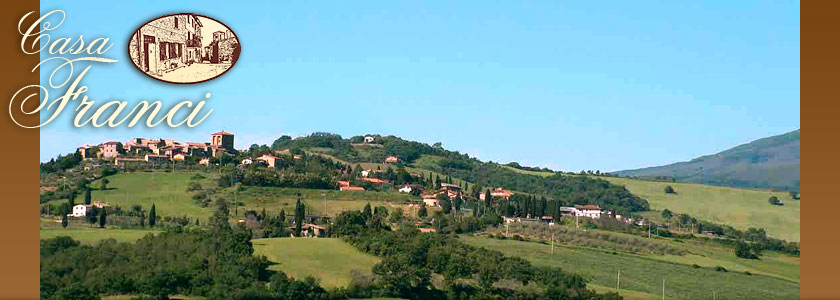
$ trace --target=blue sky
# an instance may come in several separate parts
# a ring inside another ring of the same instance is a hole
[[[268,144],[281,135],[298,136],[321,130],[348,136],[370,133],[391,134],[428,143],[442,142],[446,148],[468,153],[484,160],[519,163],[572,171],[587,169],[609,171],[665,164],[719,151],[756,139],[800,128],[800,46],[799,3],[779,1],[603,1],[537,1],[523,4],[516,1],[412,1],[236,2],[232,5],[214,1],[86,1],[69,3],[41,2],[42,12],[63,8],[68,18],[52,37],[109,37],[115,46],[105,56],[120,62],[93,67],[84,80],[90,98],[99,104],[112,100],[128,101],[131,106],[141,100],[161,100],[166,105],[186,99],[199,100],[207,91],[213,94],[207,105],[215,110],[205,122],[195,128],[76,128],[71,125],[75,101],[59,119],[41,129],[41,160],[72,151],[79,145],[135,137],[167,137],[193,141],[209,141],[209,134],[222,129],[236,133],[236,146],[244,148],[253,143]],[[190,11],[216,18],[231,27],[242,43],[242,57],[233,69],[217,79],[198,84],[178,85],[155,81],[134,68],[126,53],[128,38],[137,27],[160,15]]]

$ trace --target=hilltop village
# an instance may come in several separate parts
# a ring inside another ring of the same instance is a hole
[[[219,165],[223,157],[235,157],[245,153],[234,149],[234,134],[226,131],[211,133],[209,142],[182,142],[172,139],[133,138],[125,142],[109,141],[96,145],[88,145],[80,147],[76,150],[82,159],[90,161],[97,160],[112,162],[115,167],[142,166],[163,166],[178,162],[196,164],[202,166]],[[416,183],[405,183],[395,187],[397,192],[419,196],[421,200],[414,204],[409,204],[408,209],[417,209],[420,205],[430,208],[439,208],[458,209],[450,203],[456,199],[463,200],[472,197],[460,185],[438,181],[433,188],[424,188],[424,185]],[[369,186],[395,185],[391,180],[383,179],[384,171],[380,169],[361,169],[357,175],[347,180],[336,180],[334,186],[341,191],[366,191],[365,186],[355,185],[351,182],[362,182]],[[303,153],[294,153],[289,149],[281,149],[253,157],[243,157],[235,162],[240,168],[253,167],[275,168],[284,158],[303,159]],[[604,215],[613,217],[613,212],[602,211],[600,206],[592,204],[584,204],[565,207],[559,207],[560,216],[597,219]],[[512,217],[502,216],[504,223],[541,223],[554,224],[555,216],[526,214],[521,216]],[[475,195],[478,201],[487,201],[491,198],[508,201],[515,193],[503,187],[496,187]],[[91,204],[74,206],[70,217],[85,217],[85,211],[96,207],[101,208],[107,204],[101,202]],[[381,163],[397,166],[401,161],[396,155],[388,155]],[[374,136],[365,136],[362,145],[376,147]],[[615,217],[627,223],[635,222],[631,219],[616,215]],[[408,175],[415,179],[424,178],[420,173],[412,173]],[[645,221],[637,221],[638,225],[643,225]]]

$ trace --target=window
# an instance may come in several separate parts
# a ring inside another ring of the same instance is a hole
[[[177,16],[175,16],[174,19],[174,26],[177,30],[178,26],[178,21],[179,21]]]
[[[161,42],[160,45],[159,49],[160,59],[161,61],[166,60],[167,56],[167,42]]]

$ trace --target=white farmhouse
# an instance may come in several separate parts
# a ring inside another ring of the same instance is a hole
[[[69,216],[67,217],[82,217],[86,216],[87,211],[91,209],[93,207],[90,205],[79,204],[72,207],[72,213],[67,215]]]
[[[405,185],[405,186],[399,189],[399,192],[404,193],[411,193],[412,189],[413,188],[409,185]]]
[[[591,218],[596,219],[600,218],[602,212],[599,206],[595,205],[575,205],[576,212],[577,216]]]
[[[372,143],[374,141],[374,137],[372,136],[367,136],[364,138],[364,142],[367,143]]]

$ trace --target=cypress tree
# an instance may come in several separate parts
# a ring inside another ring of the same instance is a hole
[[[301,196],[299,192],[295,208],[295,235],[296,237],[300,237],[301,232],[304,219],[305,210],[304,205],[301,201]]]
[[[91,190],[89,187],[85,187],[85,194],[84,198],[86,206],[91,204]]]
[[[61,223],[63,228],[66,228],[68,225],[68,219],[66,214],[62,214],[62,218]]]
[[[99,220],[99,224],[100,228],[105,228],[106,222],[107,222],[106,217],[107,214],[105,208],[104,210],[104,206],[102,210],[100,213]]]
[[[150,227],[154,227],[156,223],[156,211],[155,204],[153,203],[150,210],[149,217],[149,225]]]
[[[491,203],[492,199],[492,197],[490,189],[487,189],[485,193],[485,203],[488,207]]]

